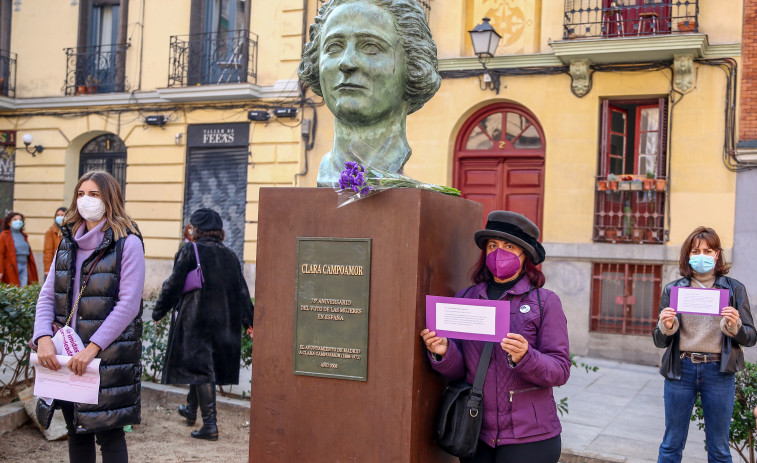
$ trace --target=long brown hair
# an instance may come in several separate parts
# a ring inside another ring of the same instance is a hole
[[[112,229],[115,240],[126,237],[128,231],[139,234],[138,230],[130,217],[126,214],[123,197],[120,186],[113,176],[104,170],[91,170],[82,175],[78,181],[74,191],[74,196],[64,218],[63,225],[73,224],[72,229],[75,233],[85,222],[84,218],[79,214],[77,204],[78,192],[83,182],[91,180],[98,186],[100,197],[105,206],[105,213],[104,217],[106,222],[102,230]]]
[[[705,242],[709,248],[718,251],[718,257],[715,263],[714,272],[716,276],[721,276],[727,274],[731,268],[725,261],[721,244],[720,239],[716,232],[711,228],[699,226],[686,238],[681,247],[681,252],[679,262],[679,268],[681,276],[691,279],[693,276],[693,271],[689,263],[690,252],[695,243],[700,240]]]

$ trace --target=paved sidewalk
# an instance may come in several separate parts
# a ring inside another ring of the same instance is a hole
[[[658,449],[664,430],[663,378],[658,372],[658,368],[600,359],[575,357],[576,361],[599,367],[599,371],[586,373],[583,368],[573,368],[567,385],[555,389],[556,401],[568,396],[569,413],[561,417],[563,429],[562,442],[564,454],[592,457],[601,461],[639,463],[656,462]],[[704,432],[699,430],[697,424],[691,422],[687,444],[683,454],[683,461],[687,463],[707,463],[707,455],[704,449]],[[733,462],[742,461],[737,453],[732,450]]]

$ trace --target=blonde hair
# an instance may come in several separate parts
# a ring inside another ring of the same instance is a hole
[[[128,231],[139,235],[136,225],[126,213],[120,185],[112,175],[102,170],[93,170],[87,172],[80,177],[74,191],[74,196],[63,221],[62,225],[73,224],[72,229],[74,233],[85,223],[85,219],[79,214],[77,204],[78,192],[83,182],[91,180],[98,186],[100,197],[105,207],[105,224],[101,230],[105,231],[109,228],[113,230],[114,239],[116,240],[127,237]]]

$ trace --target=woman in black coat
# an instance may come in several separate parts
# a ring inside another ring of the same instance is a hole
[[[251,337],[254,309],[238,258],[222,241],[225,237],[221,218],[217,212],[203,208],[194,212],[190,218],[195,242],[186,242],[176,256],[172,275],[165,281],[152,315],[153,320],[159,321],[176,306],[172,319],[162,379],[163,384],[190,384],[186,405],[179,406],[179,414],[185,418],[188,425],[195,425],[198,404],[203,418],[203,428],[191,433],[191,437],[209,440],[217,440],[215,393],[216,385],[238,384],[241,352],[241,328],[246,327]],[[187,275],[197,267],[194,244],[196,244],[204,281],[201,289],[182,293]]]

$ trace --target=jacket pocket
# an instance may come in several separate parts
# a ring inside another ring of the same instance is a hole
[[[508,391],[511,404],[511,408],[514,437],[519,438],[543,434],[553,431],[560,424],[556,412],[556,408],[552,393],[552,388],[534,387],[528,387]]]

